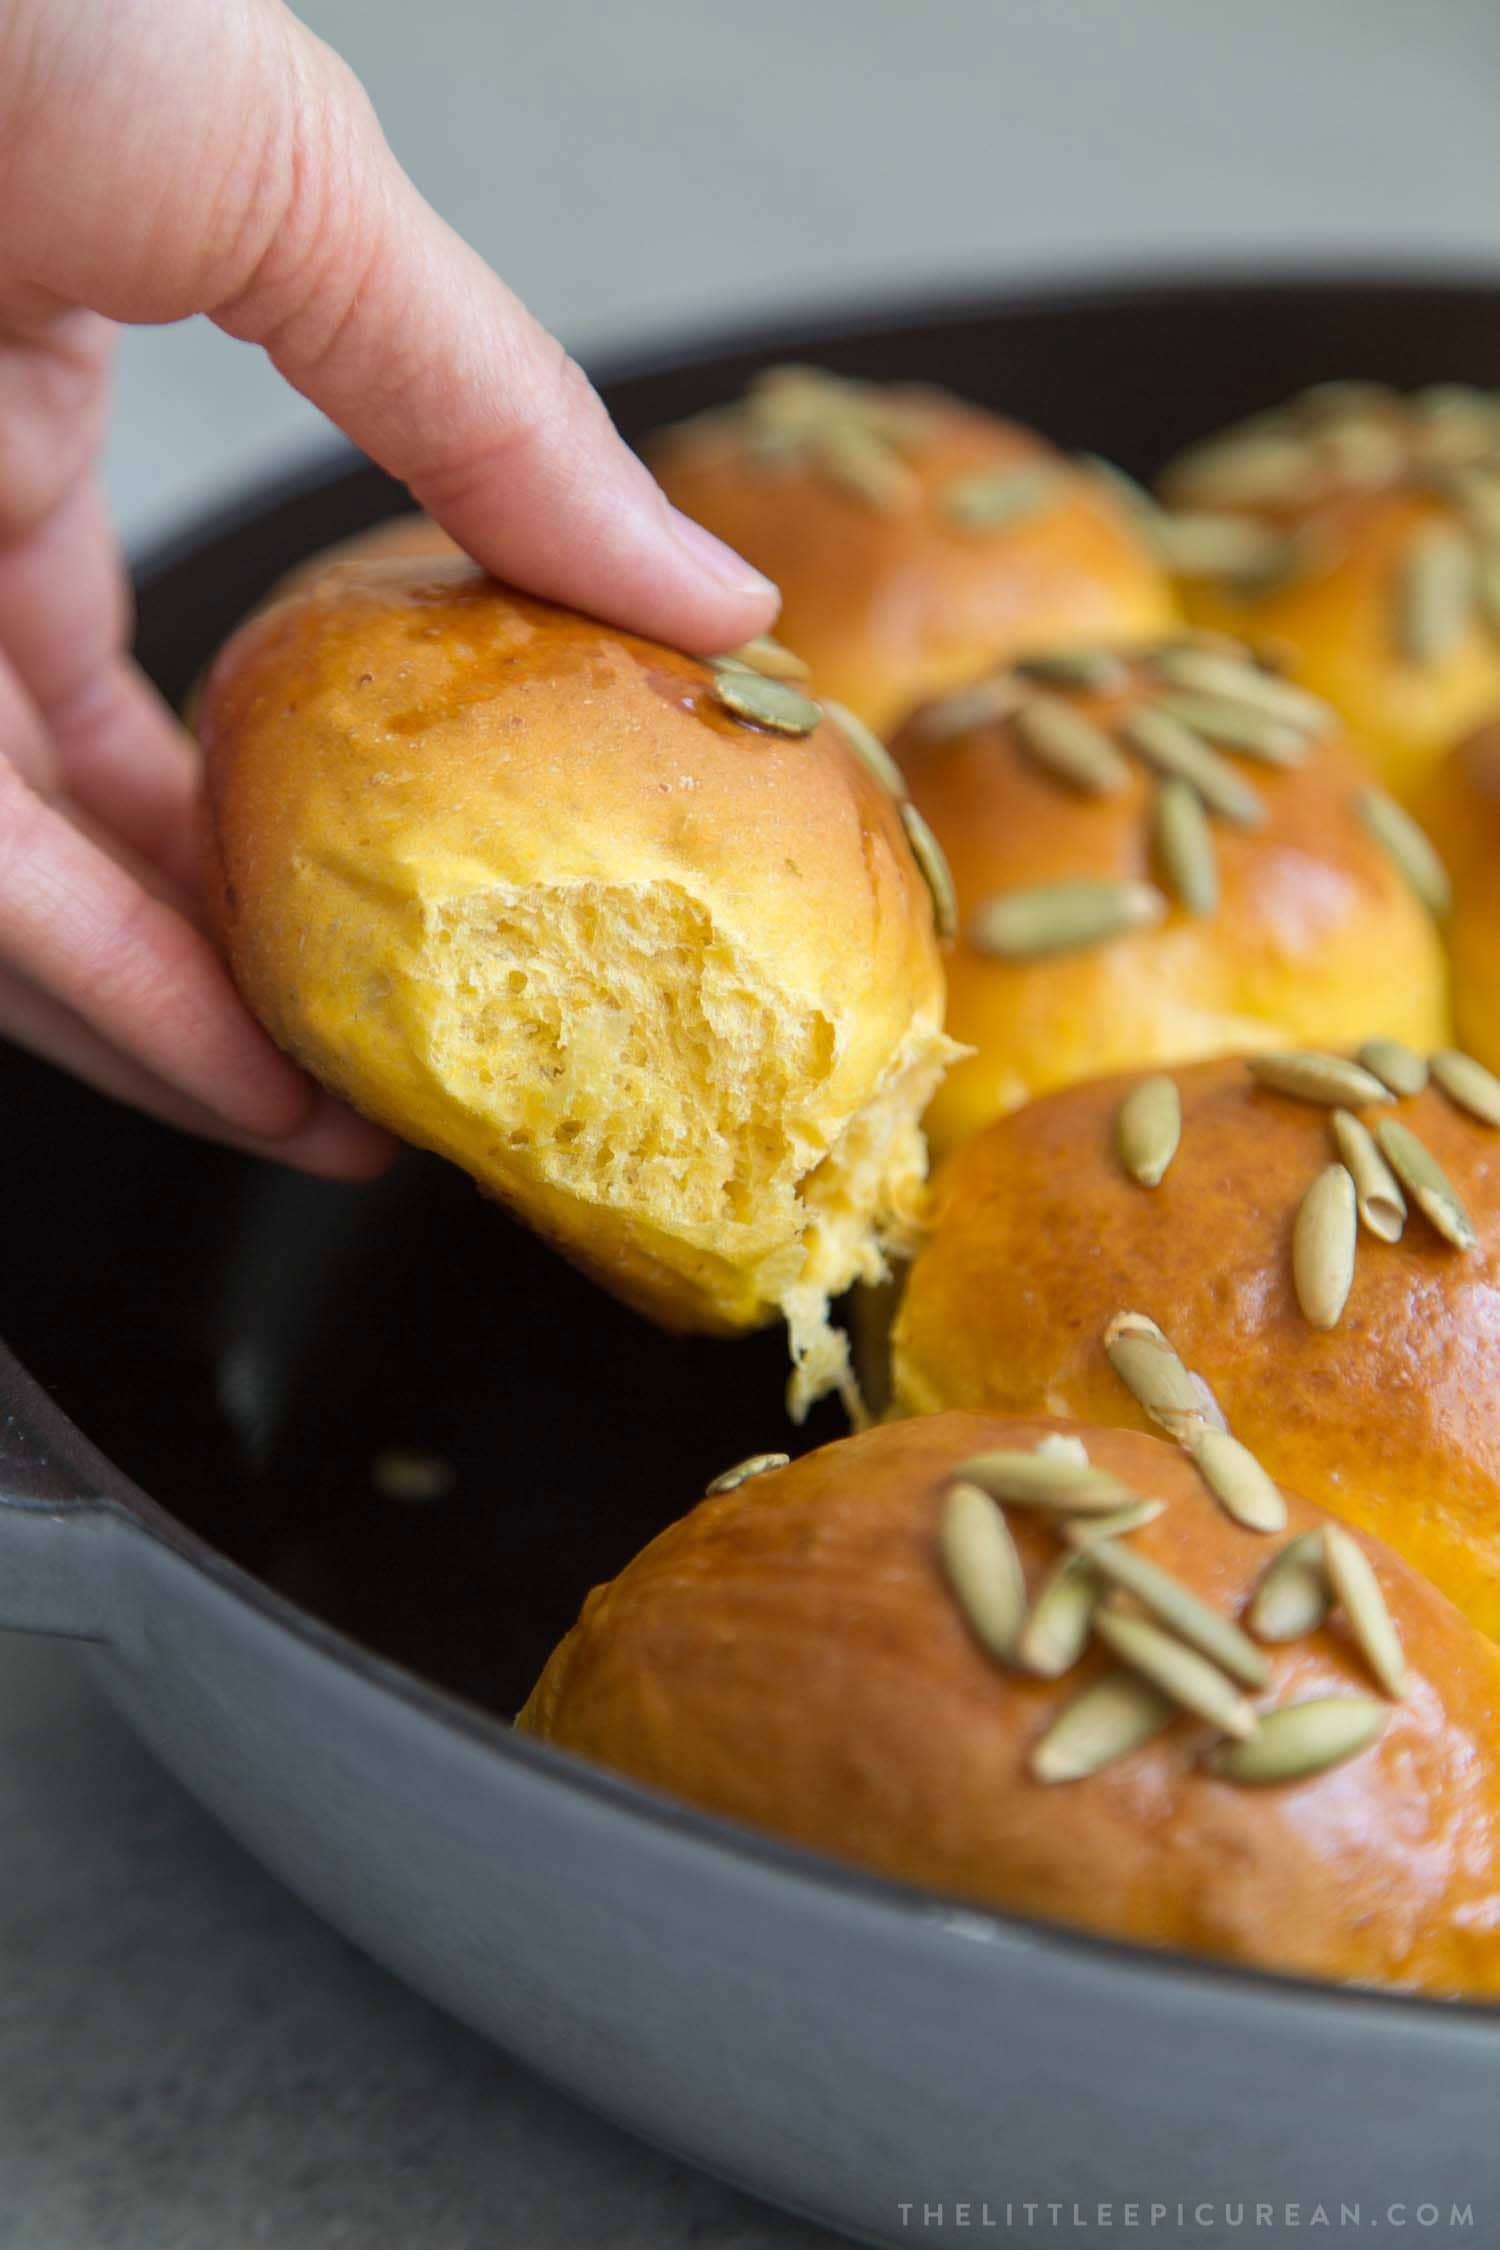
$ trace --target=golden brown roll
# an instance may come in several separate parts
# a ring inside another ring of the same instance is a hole
[[[960,936],[948,963],[950,1033],[976,1051],[942,1083],[927,1122],[935,1149],[946,1149],[1019,1102],[1083,1076],[1264,1046],[1352,1044],[1381,1029],[1428,1047],[1448,1037],[1447,968],[1432,917],[1390,851],[1393,808],[1379,799],[1332,711],[1231,643],[1177,637],[1131,654],[1085,648],[1018,665],[917,711],[891,742],[915,800],[943,844],[955,876]]]
[[[1284,1526],[1266,1535],[1232,1522],[1184,1452],[1136,1431],[952,1414],[871,1430],[706,1500],[591,1596],[519,1718],[525,1731],[708,1809],[938,1892],[1261,1967],[1447,1993],[1500,1990],[1500,1824],[1495,1739],[1500,1653],[1417,1573],[1373,1539],[1352,1537],[1326,1555],[1323,1512],[1286,1493]],[[1080,1561],[1060,1527],[1093,1519],[951,1495],[954,1473],[977,1455],[1065,1470],[1083,1448],[1094,1480],[1164,1502],[1163,1512]],[[1256,1590],[1293,1541],[1305,1542],[1277,1573],[1275,1607]],[[1216,1659],[1195,1661],[1179,1634],[1208,1630]],[[1070,1553],[1065,1591],[1037,1597]],[[1252,1617],[1259,1630],[1297,1633],[1275,1643],[1246,1636]]]
[[[1408,798],[1440,754],[1500,704],[1500,402],[1484,393],[1446,385],[1406,396],[1369,383],[1326,384],[1180,455],[1161,479],[1162,496],[1177,519],[1158,527],[1157,549],[1176,566],[1189,617],[1294,653],[1303,679],[1340,709],[1387,787]]]
[[[620,1295],[669,1325],[732,1331],[786,1311],[806,1395],[842,1375],[841,1349],[822,1324],[826,1296],[882,1266],[882,1245],[903,1236],[926,1158],[917,1122],[949,1053],[933,909],[900,807],[845,735],[798,689],[726,660],[701,661],[506,590],[461,560],[338,566],[241,628],[210,674],[201,717],[225,938],[239,987],[277,1041],[326,1084],[406,1138],[451,1157]]]
[[[1464,1047],[1493,1069],[1500,1070],[1500,723],[1479,731],[1438,764],[1416,803],[1452,887],[1445,931],[1452,965],[1454,1020]]]
[[[278,599],[303,588],[330,567],[346,562],[455,557],[462,553],[455,541],[424,513],[407,510],[311,554],[276,582],[269,599]]]
[[[1112,1325],[1123,1312],[1153,1321],[1271,1474],[1389,1542],[1492,1635],[1500,1635],[1500,1135],[1464,1102],[1500,1118],[1500,1085],[1447,1056],[1439,1066],[1461,1102],[1432,1082],[1412,1098],[1371,1102],[1374,1078],[1344,1061],[1214,1061],[1173,1073],[1181,1137],[1176,1139],[1170,1086],[1142,1094],[1140,1075],[1079,1084],[1011,1114],[962,1148],[938,1177],[932,1238],[913,1266],[893,1337],[893,1394],[907,1413],[954,1407],[1053,1413],[1143,1429],[1153,1421],[1106,1348]],[[1412,1084],[1425,1067],[1384,1049],[1366,1050],[1395,1081]],[[1256,1079],[1255,1071],[1322,1087],[1329,1099],[1300,1099]],[[1395,1185],[1347,1118],[1392,1145]],[[1359,1217],[1336,1170],[1343,1158],[1360,1168]],[[1166,1167],[1157,1187],[1143,1186],[1136,1174]]]
[[[1024,648],[1143,636],[1164,630],[1176,614],[1167,584],[1113,489],[1030,432],[936,389],[852,384],[807,367],[768,370],[736,406],[660,432],[647,456],[670,499],[774,579],[784,596],[779,633],[810,665],[821,687],[884,733],[917,701],[960,684],[986,665]]]

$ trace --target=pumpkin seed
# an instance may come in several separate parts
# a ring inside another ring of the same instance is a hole
[[[1472,620],[1476,591],[1473,547],[1466,532],[1446,522],[1424,527],[1412,541],[1400,569],[1397,584],[1397,612],[1401,653],[1413,664],[1424,667],[1442,662],[1463,639]]]
[[[1481,394],[1459,385],[1433,385],[1414,395],[1408,406],[1421,456],[1426,460],[1452,462],[1472,459],[1485,453],[1494,444],[1495,428],[1489,407]]]
[[[1129,1310],[1113,1315],[1104,1332],[1104,1348],[1117,1375],[1151,1419],[1181,1443],[1204,1424],[1224,1428],[1224,1417],[1206,1382],[1188,1370],[1159,1327],[1147,1317]]]
[[[770,635],[760,636],[721,656],[708,659],[711,664],[749,669],[768,677],[794,683],[806,681],[810,676],[810,669],[804,661]]]
[[[1104,1514],[1134,1499],[1131,1488],[1108,1471],[1053,1454],[994,1449],[968,1458],[952,1471],[955,1479],[978,1487],[993,1499],[1020,1506],[1054,1509],[1062,1513]]]
[[[1059,1432],[1051,1432],[1041,1439],[1033,1449],[1036,1454],[1043,1458],[1069,1461],[1079,1466],[1088,1466],[1089,1456],[1084,1441],[1076,1436]]]
[[[1246,1529],[1267,1535],[1284,1529],[1287,1518],[1286,1503],[1278,1487],[1250,1450],[1228,1432],[1204,1428],[1191,1439],[1188,1449],[1204,1481],[1231,1519]]]
[[[1247,704],[1289,724],[1318,735],[1330,731],[1336,724],[1331,708],[1308,692],[1260,668],[1245,650],[1233,655],[1220,648],[1176,643],[1160,649],[1152,659],[1153,670],[1169,684]]]
[[[1237,579],[1279,566],[1285,546],[1284,536],[1273,528],[1248,517],[1204,512],[1160,513],[1152,519],[1147,535],[1154,557],[1168,572],[1185,577]]]
[[[1128,783],[1130,768],[1105,730],[1061,700],[1037,696],[1023,703],[1014,714],[1013,726],[1023,745],[1050,773],[1089,793],[1115,794]]]
[[[951,943],[957,934],[958,918],[956,892],[946,855],[926,820],[911,802],[903,798],[899,802],[899,815],[914,857],[931,896],[935,933],[941,943]]]
[[[1111,650],[1089,647],[1076,647],[1047,651],[1017,659],[1013,668],[1021,677],[1041,684],[1095,693],[1109,692],[1124,685],[1129,677],[1129,668],[1123,659]]]
[[[1092,1566],[1101,1575],[1132,1596],[1181,1642],[1245,1688],[1262,1688],[1270,1681],[1270,1668],[1264,1655],[1235,1623],[1204,1602],[1176,1578],[1131,1547],[1112,1541],[1091,1543],[1088,1550]]]
[[[1254,1708],[1218,1667],[1169,1633],[1143,1619],[1128,1616],[1105,1605],[1095,1614],[1094,1632],[1117,1657],[1181,1707],[1241,1741],[1253,1736],[1257,1723]]]
[[[1492,630],[1500,626],[1500,543],[1492,540],[1479,552],[1477,567],[1477,587],[1478,599],[1487,623]]]
[[[1293,1231],[1293,1276],[1298,1301],[1305,1318],[1318,1330],[1333,1330],[1342,1315],[1354,1278],[1358,1219],[1355,1183],[1343,1163],[1330,1164],[1307,1189],[1298,1210]]]
[[[1368,829],[1433,916],[1442,919],[1451,907],[1451,887],[1447,872],[1429,838],[1408,812],[1379,790],[1371,788],[1360,792],[1355,806]]]
[[[1407,449],[1401,436],[1388,422],[1352,417],[1330,425],[1321,435],[1320,445],[1330,470],[1341,482],[1368,490],[1396,480],[1405,468]]]
[[[1037,958],[1095,945],[1157,924],[1166,912],[1165,900],[1154,888],[1141,882],[1076,879],[1022,888],[996,895],[981,905],[970,928],[971,941],[979,951],[1010,959]]]
[[[1377,1128],[1377,1138],[1382,1151],[1408,1194],[1439,1234],[1461,1252],[1473,1249],[1477,1238],[1471,1218],[1444,1171],[1419,1138],[1396,1119],[1382,1119]]]
[[[1341,418],[1355,412],[1362,414],[1381,408],[1395,408],[1398,395],[1386,384],[1362,379],[1338,378],[1325,380],[1310,386],[1301,393],[1295,403],[1298,414],[1316,425],[1327,420]]]
[[[1155,769],[1189,782],[1210,810],[1238,825],[1252,828],[1266,821],[1266,808],[1257,793],[1206,741],[1156,706],[1142,705],[1124,721],[1124,732],[1131,743]]]
[[[706,1497],[712,1497],[727,1494],[753,1478],[789,1466],[790,1456],[784,1452],[763,1452],[746,1457],[714,1478],[706,1487]]]
[[[1332,1107],[1388,1103],[1392,1097],[1381,1080],[1346,1057],[1311,1050],[1282,1053],[1257,1054],[1246,1058],[1248,1069],[1259,1084],[1291,1098]]]
[[[1123,1097],[1115,1116],[1115,1139],[1120,1160],[1131,1177],[1144,1187],[1155,1188],[1162,1180],[1178,1148],[1181,1131],[1181,1100],[1175,1080],[1161,1073],[1141,1080]]]
[[[1081,1660],[1091,1636],[1093,1618],[1103,1594],[1102,1585],[1081,1554],[1070,1554],[1057,1564],[1039,1589],[1015,1645],[1015,1660],[1023,1669],[1045,1678],[1059,1678]]]
[[[1401,1041],[1380,1037],[1368,1040],[1357,1051],[1357,1061],[1381,1080],[1396,1097],[1408,1097],[1420,1093],[1427,1084],[1429,1073],[1427,1061]]]
[[[1020,692],[1017,683],[1007,675],[1001,674],[928,704],[916,714],[911,724],[922,740],[934,742],[949,740],[1008,718],[1016,706]]]
[[[1174,777],[1164,780],[1157,791],[1153,811],[1154,849],[1166,882],[1188,912],[1199,917],[1213,914],[1220,898],[1216,847],[1204,804],[1197,790],[1188,781]]]
[[[1067,1704],[1032,1749],[1028,1763],[1033,1778],[1044,1783],[1062,1783],[1084,1779],[1121,1759],[1162,1733],[1176,1717],[1175,1703],[1135,1672],[1114,1669],[1100,1676]]]
[[[1312,495],[1318,482],[1316,456],[1303,440],[1276,432],[1249,431],[1205,443],[1183,456],[1173,472],[1174,488],[1205,507],[1230,509],[1266,505],[1299,505]]]
[[[1004,529],[1044,509],[1056,499],[1060,480],[1057,471],[1042,464],[1028,463],[974,473],[948,486],[939,503],[949,522],[964,530],[984,532]]]
[[[1125,1537],[1159,1518],[1166,1511],[1166,1503],[1159,1499],[1141,1499],[1108,1514],[1096,1517],[1074,1517],[1058,1526],[1070,1546],[1086,1552],[1102,1541]]]
[[[1500,481],[1493,467],[1479,468],[1468,466],[1437,473],[1431,478],[1432,487],[1462,510],[1472,535],[1480,545],[1481,560],[1484,552],[1500,535]]]
[[[1328,1583],[1344,1614],[1351,1632],[1374,1677],[1387,1695],[1399,1701],[1406,1688],[1406,1667],[1400,1636],[1369,1558],[1357,1541],[1341,1526],[1329,1524],[1323,1530],[1323,1561]]]
[[[920,500],[922,488],[919,477],[889,444],[855,422],[834,421],[818,432],[817,462],[835,484],[880,514],[908,511]]]
[[[1229,749],[1277,767],[1290,767],[1302,764],[1310,751],[1310,738],[1305,731],[1263,711],[1220,695],[1211,695],[1184,690],[1170,690],[1157,697],[1155,706],[1202,736]]]
[[[871,774],[900,802],[909,795],[906,780],[895,760],[876,734],[845,705],[833,699],[823,699],[823,709],[844,735],[849,746]]]
[[[1500,1080],[1471,1056],[1456,1050],[1441,1050],[1431,1057],[1432,1076],[1449,1099],[1488,1125],[1500,1127]]]
[[[1244,1785],[1272,1785],[1308,1778],[1328,1770],[1362,1751],[1377,1739],[1385,1727],[1388,1712],[1372,1699],[1353,1695],[1328,1695],[1262,1712],[1255,1736],[1247,1742],[1219,1745],[1207,1759],[1208,1770],[1219,1777]]]
[[[822,721],[821,707],[789,683],[765,677],[755,671],[716,671],[710,683],[713,699],[737,719],[789,736],[804,737],[812,733]]]
[[[1299,1535],[1278,1551],[1261,1575],[1246,1615],[1250,1630],[1263,1642],[1278,1644],[1306,1637],[1324,1622],[1332,1606],[1332,1596],[1326,1576],[1321,1532],[1313,1531]]]
[[[939,1550],[948,1582],[972,1632],[989,1653],[1003,1660],[1010,1658],[1025,1616],[1026,1590],[1020,1560],[1003,1513],[986,1493],[970,1483],[954,1482],[944,1496],[938,1530]]]
[[[1085,452],[1075,456],[1076,464],[1085,474],[1093,476],[1135,518],[1153,518],[1161,512],[1151,494],[1133,477],[1117,464],[1102,456]]]
[[[1354,1182],[1359,1216],[1367,1231],[1383,1242],[1392,1243],[1400,1239],[1406,1221],[1406,1204],[1398,1182],[1366,1126],[1347,1109],[1335,1109],[1331,1122],[1338,1151]]]

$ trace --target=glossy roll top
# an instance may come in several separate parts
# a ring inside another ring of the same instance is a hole
[[[1294,652],[1303,677],[1342,711],[1387,786],[1406,799],[1445,749],[1500,704],[1500,403],[1493,395],[1449,384],[1406,395],[1375,383],[1328,383],[1186,451],[1168,468],[1160,487],[1170,516],[1147,530],[1161,555],[1175,564],[1189,617]]]
[[[1500,1988],[1495,1731],[1500,1655],[1437,1591],[1375,1540],[1346,1538],[1325,1556],[1323,1511],[1270,1489],[1283,1517],[1273,1532],[1234,1522],[1185,1451],[1138,1431],[950,1414],[869,1431],[706,1500],[591,1596],[519,1719],[524,1730],[710,1810],[937,1892],[1257,1966],[1447,1992]],[[1081,1553],[1068,1535],[1107,1531],[1096,1510],[1148,1495],[1160,1512]]]
[[[1079,648],[998,671],[916,712],[891,743],[916,801],[946,849],[956,884],[960,938],[949,961],[949,1030],[976,1051],[947,1077],[928,1120],[935,1146],[951,1147],[997,1115],[1047,1089],[1115,1069],[1288,1044],[1352,1045],[1380,1028],[1427,1046],[1448,1037],[1447,968],[1423,873],[1398,855],[1409,824],[1377,790],[1331,709],[1234,642],[1179,636],[1133,651]]]
[[[651,465],[674,504],[719,535],[775,580],[783,594],[780,636],[809,662],[821,686],[885,733],[919,700],[963,683],[984,666],[1023,648],[1145,636],[1166,628],[1176,613],[1167,584],[1111,485],[1026,430],[937,389],[848,383],[813,368],[769,369],[734,406],[660,432],[648,451]]]
[[[1428,1079],[1420,1058],[1384,1047],[1364,1050],[1371,1070],[1337,1057],[1273,1057],[1199,1064],[1166,1077],[1096,1080],[1050,1096],[989,1127],[946,1164],[938,1182],[934,1234],[913,1267],[892,1340],[895,1397],[908,1413],[955,1407],[1054,1413],[1136,1428],[1160,1426],[1110,1339],[1122,1314],[1157,1324],[1178,1360],[1274,1476],[1386,1541],[1435,1582],[1489,1634],[1500,1631],[1500,1083],[1449,1055],[1419,1093],[1384,1099],[1373,1066],[1404,1086]]]

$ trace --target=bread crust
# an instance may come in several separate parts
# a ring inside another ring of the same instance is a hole
[[[765,1319],[792,1291],[827,1292],[870,1267],[924,1169],[916,1118],[945,1061],[942,978],[930,902],[892,801],[830,721],[797,740],[741,722],[717,702],[703,662],[503,589],[463,560],[338,564],[246,624],[208,678],[201,715],[222,931],[240,990],[280,1044],[326,1084],[407,1138],[451,1157],[618,1293],[670,1325],[731,1330]]]
[[[1181,455],[1164,472],[1159,489],[1171,509],[1243,516],[1293,540],[1290,566],[1241,583],[1225,577],[1180,576],[1176,588],[1191,621],[1289,652],[1307,684],[1340,709],[1386,787],[1410,801],[1443,753],[1500,705],[1500,639],[1480,601],[1441,651],[1420,659],[1407,644],[1402,625],[1403,576],[1423,536],[1459,532],[1469,519],[1460,481],[1470,468],[1488,477],[1500,464],[1500,419],[1483,393],[1402,394],[1362,385],[1346,400],[1318,389]],[[1219,448],[1244,442],[1300,446],[1306,458],[1287,495],[1253,504],[1225,500]],[[1352,424],[1361,444],[1340,458]],[[1389,458],[1369,462],[1371,443]]]
[[[1087,1075],[1264,1047],[1350,1046],[1381,1031],[1429,1048],[1449,1037],[1448,974],[1439,932],[1361,816],[1358,802],[1370,776],[1333,713],[1295,769],[1231,760],[1265,808],[1263,825],[1211,824],[1219,897],[1213,911],[1193,914],[1175,898],[1152,833],[1159,782],[1141,757],[1131,756],[1116,794],[1089,794],[1053,777],[1026,748],[1015,715],[939,731],[940,706],[917,711],[891,742],[918,805],[944,845],[958,890],[960,931],[947,963],[950,1032],[976,1053],[956,1065],[937,1093],[927,1127],[940,1153],[1018,1103]],[[1098,944],[1037,959],[999,959],[975,940],[975,922],[984,901],[1011,890],[1075,877],[1154,884],[1171,906],[1162,922]],[[1131,716],[1160,691],[1144,653],[1109,693],[1069,693],[1069,708],[1122,742]],[[996,696],[1020,706],[1059,693],[997,674]]]
[[[915,703],[962,683],[1010,653],[1083,641],[1144,638],[1171,625],[1177,610],[1164,578],[1113,492],[1034,433],[941,391],[914,386],[857,386],[878,406],[921,416],[921,434],[903,450],[912,485],[908,503],[881,510],[813,463],[760,464],[749,441],[742,412],[705,417],[659,432],[648,449],[648,461],[674,505],[716,533],[778,584],[784,601],[778,633],[810,664],[822,690],[848,704],[879,732],[889,732]],[[964,529],[945,512],[944,497],[961,479],[1011,469],[1039,469],[1052,481],[1046,505],[994,529]]]
[[[1294,1216],[1310,1184],[1336,1157],[1328,1109],[1257,1086],[1243,1062],[1220,1060],[1174,1072],[1182,1107],[1181,1143],[1160,1186],[1146,1190],[1127,1176],[1114,1147],[1114,1116],[1135,1076],[1093,1081],[1056,1093],[994,1124],[946,1163],[935,1187],[934,1233],[913,1267],[893,1336],[894,1394],[908,1413],[959,1407],[1066,1415],[1142,1429],[1149,1419],[1114,1371],[1103,1345],[1107,1323],[1124,1309],[1156,1320],[1187,1365],[1207,1381],[1234,1431],[1277,1478],[1383,1539],[1435,1582],[1485,1631],[1500,1637],[1500,1183],[1500,1136],[1431,1087],[1411,1100],[1359,1112],[1373,1128],[1386,1115],[1411,1128],[1441,1165],[1469,1210],[1479,1241],[1467,1255],[1449,1246],[1414,1207],[1395,1245],[1361,1232],[1349,1301],[1332,1331],[1315,1329],[1300,1310],[1291,1272]]]
[[[519,1718],[523,1730],[713,1811],[952,1896],[1262,1967],[1444,1992],[1493,1993],[1500,1984],[1494,1719],[1500,1692],[1500,1654],[1421,1577],[1373,1540],[1361,1540],[1404,1641],[1411,1676],[1380,1740],[1341,1766],[1295,1784],[1249,1789],[1210,1776],[1201,1763],[1211,1732],[1189,1717],[1088,1780],[1048,1787],[1029,1776],[1027,1756],[1065,1701],[1106,1662],[1097,1649],[1060,1682],[1033,1680],[988,1658],[963,1621],[939,1565],[936,1527],[946,1478],[956,1463],[984,1447],[1026,1447],[1070,1424],[949,1413],[836,1443],[694,1509],[591,1597]],[[1278,1541],[1238,1529],[1208,1496],[1190,1461],[1167,1442],[1128,1430],[1081,1428],[1092,1460],[1169,1504],[1130,1544],[1227,1615],[1239,1615]],[[1377,1691],[1338,1618],[1301,1640],[1268,1651],[1275,1702]],[[1059,1542],[1037,1515],[1013,1508],[1008,1519],[1032,1586],[1056,1558]],[[1289,1493],[1287,1538],[1319,1526],[1323,1514]]]
[[[1461,1045],[1492,1069],[1500,1073],[1500,723],[1491,723],[1460,745],[1436,767],[1419,795],[1415,809],[1437,849],[1452,885],[1452,904],[1444,928],[1452,966],[1454,1015]]]

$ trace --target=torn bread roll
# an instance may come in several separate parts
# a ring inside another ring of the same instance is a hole
[[[200,716],[223,935],[240,990],[276,1040],[317,1078],[402,1136],[453,1159],[609,1288],[667,1326],[732,1333],[786,1314],[796,1361],[794,1408],[849,1378],[844,1343],[826,1321],[827,1301],[907,1238],[926,1165],[919,1119],[949,1057],[934,903],[900,803],[845,732],[797,685],[738,663],[687,656],[505,589],[464,560],[337,565],[242,626],[207,679]],[[932,881],[942,872],[918,836]]]

